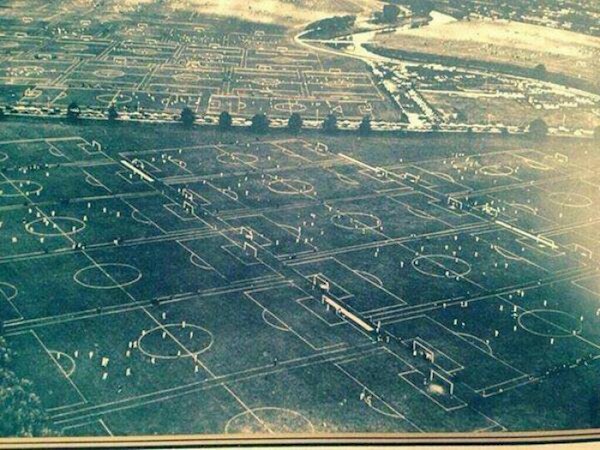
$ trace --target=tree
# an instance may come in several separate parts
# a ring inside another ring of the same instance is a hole
[[[32,390],[32,386],[31,382],[19,378],[11,371],[7,369],[0,369],[0,436],[26,437],[39,436],[51,436],[56,434],[51,430],[49,420],[42,406],[39,398]]]
[[[335,133],[338,129],[337,121],[337,117],[333,113],[329,113],[323,121],[322,128],[326,133]]]
[[[295,112],[290,115],[290,116],[288,120],[288,130],[294,133],[297,133],[302,129],[303,125],[303,120],[299,113]]]
[[[196,119],[195,114],[189,107],[185,106],[182,110],[180,116],[180,120],[184,126],[188,127],[192,126]]]
[[[367,135],[371,133],[372,129],[371,122],[371,120],[369,116],[364,116],[359,125],[358,130],[359,134],[363,135]]]
[[[221,130],[226,131],[232,128],[232,118],[229,112],[225,111],[224,111],[220,113],[218,125]]]
[[[534,68],[534,72],[539,75],[545,75],[547,72],[546,66],[544,64],[540,63],[541,64],[537,64]]]
[[[251,128],[250,126],[251,131],[258,133],[264,133],[268,131],[269,125],[269,120],[264,113],[257,113],[252,117],[251,122]]]
[[[4,109],[2,108],[0,108],[0,120],[3,120],[5,116]]]
[[[548,127],[546,123],[543,119],[538,118],[538,119],[533,120],[530,124],[528,128],[528,132],[530,136],[540,138],[546,136],[548,133]]]
[[[400,12],[400,10],[398,6],[391,4],[385,4],[383,7],[382,17],[382,21],[388,23],[395,23],[397,19]]]
[[[306,30],[310,31],[309,36],[314,39],[318,37],[322,38],[338,36],[346,33],[351,30],[354,25],[357,17],[353,15],[347,15],[345,16],[335,16],[315,21],[306,26]]]
[[[119,116],[118,112],[114,104],[111,104],[107,110],[107,116],[109,121],[115,121]]]
[[[58,434],[51,429],[49,419],[42,406],[39,397],[33,392],[31,382],[20,378],[10,369],[11,359],[11,353],[4,338],[0,337],[0,436],[11,437],[51,436]]]
[[[78,105],[75,101],[72,101],[68,106],[67,108],[66,117],[69,121],[77,121],[80,115],[81,111],[80,107]]]
[[[0,336],[0,368],[5,368],[9,367],[9,366],[12,361],[12,352],[8,347],[7,343],[4,337]]]

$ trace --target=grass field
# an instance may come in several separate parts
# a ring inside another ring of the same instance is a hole
[[[73,101],[88,111],[105,111],[112,104],[125,117],[133,113],[162,114],[162,119],[173,120],[186,105],[198,115],[218,116],[223,110],[243,119],[262,111],[274,118],[287,119],[292,112],[300,112],[305,118],[320,119],[332,111],[341,119],[359,119],[368,114],[382,120],[394,120],[398,114],[397,109],[375,84],[365,65],[339,58],[322,59],[320,53],[297,47],[290,36],[289,28],[338,12],[360,12],[373,6],[372,0],[326,2],[322,1],[292,2],[273,0],[256,5],[228,4],[212,1],[170,2],[168,9],[162,9],[160,3],[144,1],[106,2],[92,16],[78,4],[50,15],[42,3],[27,13],[18,3],[0,12],[6,24],[0,36],[0,107],[63,109]],[[44,27],[49,21],[57,22],[60,32]]]
[[[2,122],[0,202],[0,309],[8,342],[17,351],[16,372],[33,381],[54,423],[67,435],[223,433],[486,431],[523,430],[541,427],[536,410],[540,404],[553,411],[545,429],[593,426],[589,400],[598,394],[592,383],[573,383],[579,375],[594,379],[599,352],[597,257],[600,245],[591,229],[600,218],[594,205],[600,200],[591,141],[556,139],[538,142],[516,137],[422,136],[357,138],[350,135],[327,137],[314,133],[294,137],[280,133],[259,139],[243,133],[221,134],[213,130],[184,130],[178,127],[43,124],[24,129],[20,122]]]

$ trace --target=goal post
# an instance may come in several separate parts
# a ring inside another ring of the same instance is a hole
[[[245,226],[241,226],[243,227],[240,227],[240,234],[243,235],[245,239],[252,241],[254,240],[254,230]]]
[[[401,176],[403,179],[408,181],[414,184],[418,183],[420,180],[420,176],[418,175],[416,175],[410,172],[404,172]]]
[[[422,343],[419,340],[415,339],[412,341],[413,347],[413,356],[418,357],[416,356],[423,355],[428,362],[435,363],[435,350]]]
[[[482,211],[487,214],[493,217],[498,217],[499,215],[499,208],[492,207],[490,203],[485,203],[482,208]]]
[[[388,172],[388,171],[380,167],[376,167],[375,170],[376,177],[379,178],[383,179],[388,178],[389,173]]]
[[[145,168],[144,162],[138,159],[139,158],[135,158],[131,160],[131,164],[136,167],[140,169],[144,170]]]
[[[574,251],[579,255],[584,258],[588,259],[592,259],[593,257],[593,252],[592,250],[577,243],[574,243],[573,246]]]
[[[429,381],[432,383],[436,383],[441,385],[447,388],[447,392],[451,395],[455,394],[454,393],[454,382],[440,372],[432,368],[430,371]]]
[[[462,210],[463,208],[463,203],[459,200],[453,197],[449,196],[448,199],[448,204],[451,209]]]
[[[326,153],[328,150],[328,145],[324,143],[320,142],[317,142],[315,146],[315,151],[319,153]]]
[[[182,195],[185,200],[190,201],[190,202],[194,200],[194,195],[193,191],[192,191],[187,188],[183,188],[182,191]]]
[[[313,287],[317,287],[317,286],[322,290],[326,292],[330,292],[330,283],[328,279],[326,278],[321,274],[315,274],[313,277]]]
[[[192,215],[196,214],[195,213],[195,206],[193,203],[186,201],[183,202],[183,210]]]
[[[243,250],[251,255],[256,258],[258,253],[258,248],[255,246],[245,241],[243,244]]]

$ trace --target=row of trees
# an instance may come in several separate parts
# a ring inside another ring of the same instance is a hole
[[[59,434],[51,428],[49,419],[42,406],[39,397],[33,392],[32,383],[19,377],[11,370],[13,355],[4,338],[0,335],[0,436],[7,437],[34,437],[55,436]]]
[[[271,122],[265,113],[257,113],[251,119],[250,130],[259,133],[264,133],[268,131]],[[290,115],[287,126],[288,130],[292,132],[298,132],[304,127],[304,121],[300,114],[295,112]],[[338,130],[338,123],[336,115],[332,113],[326,116],[321,126],[324,132],[332,133]],[[181,111],[179,118],[180,122],[185,126],[192,126],[196,120],[196,115],[192,109],[186,106]],[[224,111],[220,114],[218,121],[218,126],[223,131],[231,129],[233,125],[233,119],[230,112]],[[66,115],[67,119],[71,121],[76,121],[79,117],[81,110],[75,101],[68,105]],[[369,134],[372,130],[370,116],[364,116],[359,125],[358,131],[362,134]],[[107,111],[107,117],[109,121],[113,121],[119,118],[119,114],[114,105],[110,105]]]
[[[251,119],[250,130],[257,133],[264,133],[268,131],[270,125],[270,121],[266,114],[262,113],[257,113]],[[287,129],[292,132],[297,133],[304,127],[304,121],[300,114],[295,112],[290,115],[287,124]],[[322,130],[329,133],[334,133],[339,129],[336,115],[332,113],[327,115],[321,124]],[[218,121],[219,128],[224,131],[232,128],[232,117],[229,112],[224,111],[220,115]],[[186,107],[182,111],[180,117],[181,122],[186,126],[191,126],[194,122],[196,118],[194,113],[190,108]],[[369,134],[372,130],[370,116],[365,116],[360,123],[358,130],[360,134]]]
[[[263,113],[259,113],[252,116],[250,129],[255,132],[262,133],[268,131],[270,122],[267,116]],[[532,137],[541,138],[548,134],[548,126],[544,120],[539,118],[532,121],[528,127],[528,132]],[[331,113],[326,116],[321,125],[322,130],[328,133],[333,133],[339,130],[336,114]],[[289,131],[298,132],[303,128],[303,120],[299,113],[293,113],[289,116],[287,127]],[[180,119],[184,125],[191,126],[195,120],[195,116],[192,110],[186,107],[182,111]],[[359,134],[366,135],[372,131],[371,120],[369,116],[364,116],[359,125],[358,130]],[[219,127],[223,130],[231,129],[232,123],[231,115],[227,112],[222,112],[219,118]],[[600,138],[600,127],[596,127],[594,135]]]
[[[528,134],[536,138],[541,138],[547,135],[549,129],[547,124],[543,119],[539,118],[532,121],[528,126]],[[259,133],[264,133],[268,131],[270,124],[269,118],[263,113],[257,113],[251,119],[251,131]],[[336,114],[330,113],[324,119],[321,124],[322,130],[328,133],[333,133],[339,130]],[[290,115],[287,125],[288,130],[295,133],[299,132],[303,128],[304,122],[300,114],[295,112]],[[179,118],[181,123],[186,126],[192,126],[196,119],[196,115],[192,109],[186,106],[182,110]],[[220,115],[218,121],[219,128],[224,131],[231,129],[233,125],[233,119],[229,112],[224,111]],[[77,120],[81,112],[79,107],[76,102],[73,102],[67,107],[66,118],[72,121]],[[359,125],[358,130],[359,134],[366,135],[372,131],[371,120],[370,116],[364,116]],[[110,122],[115,120],[120,116],[114,105],[110,105],[107,111],[107,116]],[[596,126],[594,130],[594,137],[600,141],[600,126]],[[0,108],[0,120],[4,115],[2,108]]]
[[[327,39],[332,38],[349,33],[352,29],[356,21],[356,16],[352,15],[347,15],[343,16],[336,16],[323,19],[311,23],[304,29],[308,31],[304,36],[305,38],[318,39]]]

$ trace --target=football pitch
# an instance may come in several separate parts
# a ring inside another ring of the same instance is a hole
[[[596,176],[600,161],[591,142],[554,138],[539,142],[506,136],[372,137],[274,134],[266,137],[164,126],[156,140],[146,125],[35,126],[5,122],[0,145],[0,311],[8,344],[16,351],[16,373],[33,381],[52,420],[66,435],[491,431],[590,427],[590,400],[597,397],[597,359],[600,354],[600,240],[594,231],[600,220],[600,186]]]
[[[300,48],[282,27],[241,23],[228,24],[210,17],[190,17],[183,12],[163,18],[150,13],[125,12],[106,21],[74,7],[50,18],[43,1],[37,7],[24,12],[18,4],[4,13],[13,21],[7,20],[4,32],[0,34],[0,103],[18,112],[31,107],[46,111],[65,108],[73,101],[86,110],[103,112],[112,104],[125,118],[131,113],[161,114],[163,119],[177,117],[183,107],[189,107],[198,115],[218,116],[223,111],[247,119],[258,113],[285,120],[295,111],[307,119],[320,120],[331,112],[341,120],[356,120],[368,115],[383,120],[396,120],[399,111],[372,78],[364,63],[337,57],[322,58],[317,52]],[[51,22],[61,29],[72,29],[72,34],[53,33],[41,25]],[[23,14],[32,14],[25,22]]]

